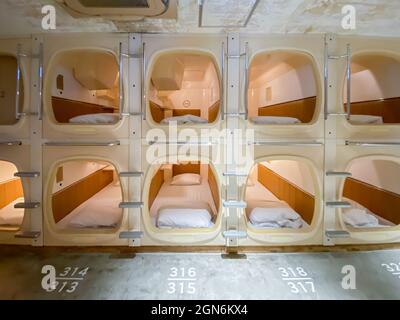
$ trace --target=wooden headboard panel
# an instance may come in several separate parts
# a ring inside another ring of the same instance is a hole
[[[172,174],[174,176],[181,174],[187,173],[191,173],[200,174],[200,163],[190,163],[186,164],[175,164],[173,165]]]
[[[313,219],[315,206],[315,200],[314,196],[301,189],[287,180],[282,177],[273,171],[261,164],[258,164],[258,181],[268,189],[278,198],[283,201],[287,202],[291,208],[297,212],[308,224],[311,224]]]
[[[209,108],[208,113],[208,122],[210,123],[214,122],[217,118],[220,108],[220,101],[218,101],[215,103]]]
[[[220,195],[217,181],[216,180],[213,172],[210,165],[208,165],[208,181],[211,192],[215,205],[218,213],[219,211],[220,199]]]
[[[0,209],[3,208],[15,200],[21,197],[23,197],[23,189],[21,181],[19,178],[17,178],[1,183],[0,184]]]
[[[105,106],[78,101],[61,98],[52,96],[52,106],[55,118],[59,123],[68,123],[70,119],[77,116],[89,114],[106,113],[114,113],[114,108]]]
[[[150,110],[152,117],[155,122],[160,123],[164,118],[164,109],[160,106],[154,102],[152,101],[150,101]]]
[[[173,109],[173,115],[174,117],[177,116],[192,115],[200,117],[201,113],[201,110],[199,109]]]
[[[149,194],[149,210],[151,209],[152,205],[160,190],[160,189],[164,182],[164,170],[159,169],[155,175],[153,177],[150,185]]]
[[[291,117],[299,119],[303,123],[308,123],[312,121],[315,112],[316,106],[316,96],[302,99],[278,104],[259,108],[258,111],[258,116],[278,116]]]
[[[353,178],[347,178],[344,185],[343,196],[357,202],[379,216],[397,225],[400,224],[400,195],[377,187]]]
[[[357,102],[351,103],[351,114],[356,115],[370,115],[379,116],[383,118],[383,123],[400,123],[400,98],[389,98],[389,99],[369,101]],[[346,112],[346,103],[344,109]]]
[[[88,176],[57,192],[52,195],[52,209],[55,222],[57,223],[70,213],[81,204],[89,199],[108,185],[113,182],[113,171],[101,169]]]

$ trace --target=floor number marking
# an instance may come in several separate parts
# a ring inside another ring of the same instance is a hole
[[[278,268],[280,272],[282,280],[286,282],[291,292],[295,294],[304,293],[314,293],[316,292],[313,278],[309,276],[309,275],[303,267],[298,267],[294,268],[288,267],[282,267]]]
[[[196,290],[196,268],[192,267],[187,269],[183,267],[179,268],[175,267],[172,267],[168,276],[168,288],[167,292],[170,294],[176,294],[174,293],[185,294],[183,293],[190,294],[195,294]]]
[[[56,268],[50,265],[47,265],[42,268],[42,274],[44,274],[41,284],[43,289],[49,292],[56,292],[60,293],[64,292],[71,293],[75,292],[81,282],[83,281],[89,270],[89,267],[84,268],[76,267],[65,267],[62,272],[57,275]]]

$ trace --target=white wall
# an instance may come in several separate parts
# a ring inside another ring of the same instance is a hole
[[[266,79],[271,77],[269,75],[270,70],[266,70],[265,74],[255,81],[249,87],[248,95],[249,99],[249,115],[252,117],[258,115],[258,108],[262,107],[305,98],[315,96],[317,95],[317,88],[313,68],[311,64],[305,64],[296,69],[289,69],[289,71],[281,74],[272,80],[267,81]],[[267,100],[267,96],[266,91],[269,86],[271,88],[272,98],[271,100]]]
[[[63,175],[64,179],[61,183],[57,183],[54,181],[53,189],[53,193],[61,190],[91,174],[105,167],[109,166],[109,164],[102,162],[77,161],[76,161],[70,161],[62,164],[63,170]]]
[[[171,91],[168,97],[171,102],[170,109],[201,109],[201,117],[208,118],[208,108],[220,99],[219,89],[219,81],[214,64],[210,62],[206,70],[202,81],[192,81],[184,76],[181,90]],[[157,91],[151,84],[149,95],[150,100],[162,106],[163,104],[157,95]],[[190,106],[186,108],[183,105],[185,100],[190,101]]]
[[[384,57],[377,57],[373,56],[368,60],[364,59],[362,65],[353,64],[353,68],[358,69],[351,75],[352,82],[351,101],[354,102],[374,100],[385,99],[389,98],[400,97],[400,63],[393,59]],[[346,91],[344,89],[344,101],[347,101]]]
[[[71,65],[66,62],[65,63],[59,64],[53,68],[54,72],[52,75],[53,79],[52,84],[52,96],[73,100],[96,104],[106,106],[113,106],[113,102],[107,99],[102,99],[96,96],[96,91],[89,90],[80,84],[75,78],[73,74],[73,70]],[[62,75],[64,78],[64,89],[61,93],[57,88],[57,84],[56,80],[58,75]]]
[[[0,183],[1,183],[14,179],[14,173],[16,173],[18,171],[16,167],[13,163],[5,161],[0,161]]]
[[[395,193],[400,194],[400,164],[393,161],[383,160],[373,160],[368,158],[366,159],[359,159],[354,162],[351,166],[349,170],[352,174],[353,178],[375,186]]]
[[[295,185],[301,189],[315,196],[314,182],[310,171],[308,166],[304,163],[299,161],[287,160],[273,160],[266,162],[262,162],[262,164]]]

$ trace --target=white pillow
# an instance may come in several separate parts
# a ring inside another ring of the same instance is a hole
[[[275,205],[271,205],[270,207],[257,207],[252,210],[249,216],[250,223],[257,225],[267,223],[283,221],[287,220],[291,220],[293,221],[301,219],[300,215],[288,206],[281,202],[275,202]]]
[[[177,186],[196,185],[200,185],[201,183],[201,177],[199,174],[187,173],[183,173],[185,174],[181,174],[174,176],[170,184],[171,185]]]
[[[69,123],[82,124],[114,124],[118,122],[119,120],[119,114],[111,113],[100,113],[96,114],[90,114],[78,116],[74,117],[69,120]]]
[[[346,224],[351,226],[354,227],[370,227],[379,226],[379,220],[373,215],[369,213],[366,209],[354,208],[350,208],[348,209],[344,209],[343,212],[343,219]]]
[[[160,228],[208,228],[213,227],[212,218],[209,211],[204,209],[178,208],[164,208],[160,209],[156,224]]]

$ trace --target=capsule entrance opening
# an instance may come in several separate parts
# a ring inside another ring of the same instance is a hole
[[[245,195],[245,199],[247,204],[246,213],[248,223],[252,227],[261,230],[290,228],[288,229],[309,229],[314,218],[315,204],[315,189],[314,182],[309,167],[304,163],[300,161],[288,160],[270,160],[258,163],[252,169],[247,181]]]
[[[16,115],[16,97],[17,75],[17,60],[15,57],[8,55],[0,55],[0,121],[0,125],[15,125],[18,121]],[[24,80],[21,72],[20,85],[20,94],[19,101],[18,112],[23,112],[24,100]]]
[[[394,160],[390,160],[365,157],[353,161],[350,165],[349,170],[352,174],[352,178],[347,178],[344,184],[343,195],[343,200],[350,202],[351,208],[342,209],[342,217],[344,222],[348,227],[359,228],[380,228],[400,225],[400,190],[398,182],[400,178],[400,164]]]
[[[355,125],[370,124],[376,125],[383,124],[393,124],[400,123],[400,92],[398,86],[400,79],[400,61],[392,57],[376,54],[365,54],[352,57],[351,72],[351,113],[350,122]],[[345,81],[344,88],[344,111],[347,112],[347,81]]]
[[[280,51],[276,52],[269,52],[258,54],[251,63],[249,70],[248,105],[249,119],[256,124],[272,124],[289,125],[305,123],[309,123],[313,120],[316,108],[317,98],[317,85],[315,77],[314,65],[310,57],[304,54]]]
[[[157,58],[152,71],[149,87],[149,101],[152,118],[156,123],[167,124],[175,120],[178,124],[202,124],[215,122],[218,116],[220,109],[220,90],[219,79],[216,67],[212,58],[206,54],[187,52],[189,53],[170,53],[164,54]]]
[[[63,124],[108,125],[116,124],[119,120],[119,67],[115,56],[108,52],[97,50],[68,50],[60,53],[55,57],[51,66],[50,77],[51,107],[56,122]]]
[[[14,177],[14,174],[18,171],[16,167],[13,163],[5,161],[0,161],[0,230],[3,229],[7,230],[11,228],[12,229],[18,229],[21,225],[23,221],[24,217],[24,209],[17,209],[13,207],[18,203],[24,203],[24,193],[22,183],[20,178]]]
[[[75,160],[64,162],[56,168],[55,176],[52,186],[52,193],[51,198],[53,218],[58,228],[63,229],[77,229],[116,228],[121,224],[123,210],[118,207],[122,200],[122,195],[119,177],[114,166],[109,163],[102,161]]]
[[[149,191],[148,206],[151,222],[156,228],[165,229],[187,229],[195,228],[199,229],[212,228],[216,222],[219,212],[220,201],[218,184],[210,165],[198,162],[192,163],[165,164],[158,167],[155,174],[152,178]]]

